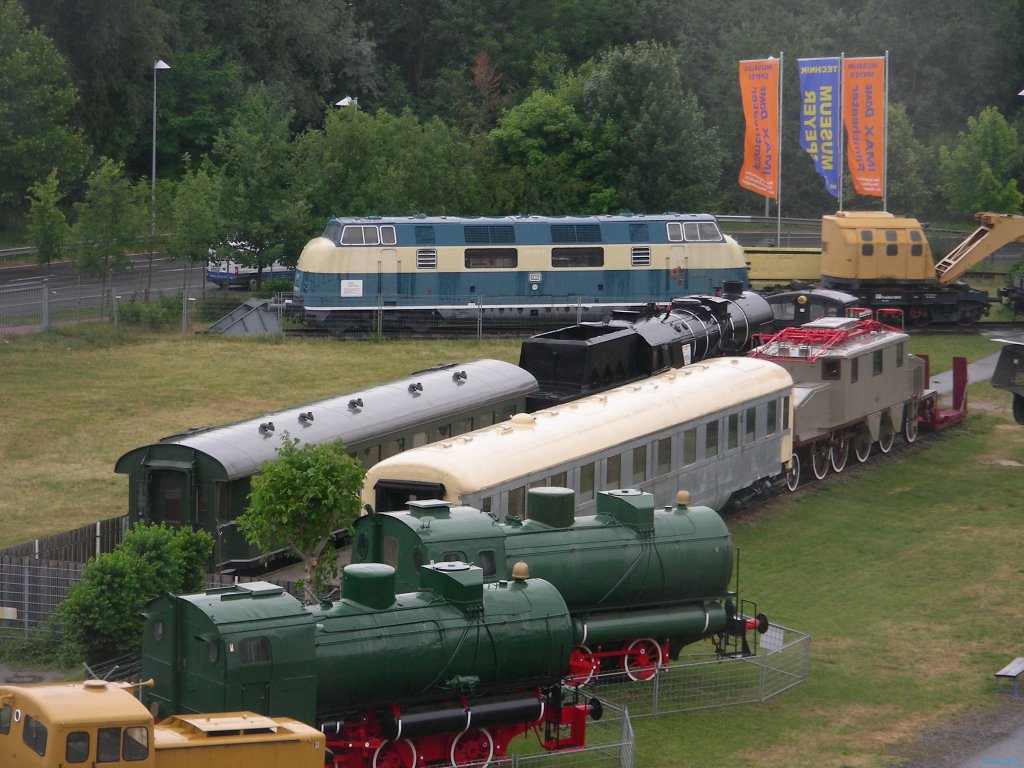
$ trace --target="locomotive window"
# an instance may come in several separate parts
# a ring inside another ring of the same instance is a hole
[[[478,415],[476,421],[476,427],[479,428],[487,426],[491,426],[494,422],[493,414],[489,412]]]
[[[787,394],[783,399],[782,425],[784,431],[788,431],[790,427],[790,398]]]
[[[647,446],[639,446],[633,449],[633,457],[632,461],[633,475],[633,483],[638,484],[646,479],[647,450]]]
[[[146,728],[141,726],[127,727],[124,732],[123,751],[123,756],[126,761],[138,761],[147,759],[149,755],[148,738],[148,732]]]
[[[455,434],[458,435],[464,434],[473,430],[473,422],[471,418],[467,418],[457,421]]]
[[[364,469],[368,469],[380,461],[380,445],[372,445],[367,447],[363,451],[361,462]]]
[[[24,719],[23,734],[23,740],[25,744],[35,752],[41,756],[45,755],[47,738],[47,731],[46,727],[30,715],[26,715]]]
[[[397,455],[405,450],[405,439],[402,437],[388,441],[387,448],[386,457]]]
[[[525,507],[526,489],[524,485],[508,491],[508,502],[506,515],[511,515],[522,519],[525,515]]]
[[[854,358],[850,360],[851,383],[856,383],[859,378],[859,358]]]
[[[483,513],[487,514],[491,514],[492,508],[492,497],[488,497],[482,500],[480,508]]]
[[[339,223],[331,222],[326,227],[322,234],[323,237],[332,241],[333,243],[338,244],[342,229]]]
[[[395,245],[397,242],[395,227],[390,225],[380,226],[380,239],[382,244],[387,245]]]
[[[445,439],[451,436],[451,427],[450,423],[445,425],[441,425],[430,430],[431,442]]]
[[[412,439],[412,447],[419,447],[427,444],[428,442],[427,434],[424,430],[413,434]]]
[[[88,732],[84,731],[75,731],[68,734],[66,741],[65,760],[69,763],[79,763],[84,762],[89,758],[90,742],[90,736]]]
[[[10,705],[4,704],[0,709],[0,734],[5,735],[9,734],[11,722],[11,714],[12,710]]]
[[[718,455],[719,451],[719,428],[720,422],[716,420],[705,425],[705,448],[704,457],[707,458]]]
[[[494,550],[481,550],[478,554],[478,565],[483,571],[484,577],[493,577],[496,573],[496,560]]]
[[[631,247],[631,266],[636,267],[646,267],[651,265],[651,248],[648,246],[638,247]]]
[[[896,367],[899,368],[903,366],[904,362],[904,345],[902,342],[897,344],[896,349]]]
[[[97,736],[97,750],[96,763],[109,762],[118,762],[120,758],[121,729],[115,727],[111,728],[99,728]]]
[[[862,241],[861,251],[861,255],[866,256],[873,256],[873,234],[872,230],[860,230],[860,237]]]
[[[733,449],[738,447],[739,439],[739,413],[731,414],[727,417],[727,449]]]
[[[873,376],[877,376],[883,374],[883,354],[882,350],[877,350],[872,353],[872,370]]]
[[[219,658],[219,642],[215,640],[207,642],[207,655],[210,662],[216,664]]]
[[[468,561],[464,553],[460,551],[449,551],[442,554],[442,562],[468,562]]]
[[[604,267],[604,249],[599,247],[565,248],[553,247],[551,253],[551,266],[555,268],[571,268]]]
[[[898,246],[895,244],[887,244],[886,249],[886,255],[891,256],[898,256]]]
[[[886,241],[891,242],[896,242],[898,239],[897,231],[893,230],[886,230],[884,236]]]
[[[772,435],[776,433],[778,426],[778,403],[775,399],[767,403],[766,434]]]
[[[239,645],[241,663],[246,664],[264,662],[269,662],[271,659],[271,647],[268,637],[258,637],[256,638],[246,638],[241,641]]]
[[[365,561],[368,550],[368,540],[366,534],[361,532],[357,537],[355,544],[356,551],[360,561]]]
[[[464,261],[466,269],[485,269],[516,268],[518,265],[517,248],[477,248],[465,250]]]
[[[162,640],[164,625],[163,621],[155,621],[152,625],[152,635],[154,640],[158,643]]]
[[[688,465],[696,462],[696,446],[697,442],[696,435],[696,428],[685,430],[683,437],[683,464]]]
[[[841,376],[841,361],[837,359],[827,359],[822,362],[822,380],[839,380]]]
[[[667,236],[669,241],[674,242],[679,242],[683,240],[682,223],[680,222],[667,222]]]
[[[595,464],[589,463],[580,467],[579,484],[579,501],[589,501],[594,499]]]
[[[424,563],[424,553],[421,547],[416,547],[413,552],[412,555],[414,570],[417,574]]]
[[[607,457],[606,466],[606,483],[605,487],[610,488],[619,488],[621,479],[621,455],[617,455]]]
[[[722,239],[717,226],[714,222],[704,221],[699,222],[688,222],[683,224],[685,240],[702,242],[717,241]]]
[[[666,437],[656,442],[656,476],[664,475],[669,471],[671,464],[671,437]]]
[[[910,252],[912,256],[922,256],[924,252],[923,242],[922,244],[923,234],[919,231],[915,230],[911,230],[909,234],[911,242]]]
[[[556,487],[567,487],[567,473],[563,471],[564,472],[557,473],[549,478],[549,485]]]
[[[375,245],[379,243],[379,234],[376,226],[346,226],[343,231],[342,236],[341,243],[345,245]]]
[[[745,442],[753,442],[756,437],[756,407],[751,407],[746,410],[745,417]]]

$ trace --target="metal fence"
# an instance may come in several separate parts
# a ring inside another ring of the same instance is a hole
[[[127,514],[107,519],[75,529],[34,540],[0,550],[0,557],[56,560],[74,563],[85,563],[91,558],[103,553],[110,552],[120,543],[129,527]]]
[[[648,717],[742,704],[763,702],[807,680],[810,648],[810,634],[772,624],[762,639],[755,655],[719,658],[712,654],[685,654],[679,662],[663,667],[648,680],[634,682],[621,672],[605,672],[595,676],[581,690],[629,710],[633,717]]]
[[[546,752],[535,754],[519,754],[520,747],[515,741],[511,746],[512,755],[493,761],[488,765],[504,768],[632,768],[634,752],[634,734],[628,710],[615,703],[602,701],[603,714],[600,720],[587,722],[586,748],[563,752]],[[530,747],[540,749],[534,743],[530,742]]]

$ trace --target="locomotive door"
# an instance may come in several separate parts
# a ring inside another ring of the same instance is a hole
[[[690,292],[691,288],[690,283],[689,258],[686,245],[671,245],[669,255],[668,274],[666,280],[666,287],[669,296],[684,292]]]
[[[396,248],[382,248],[377,263],[378,276],[377,283],[377,299],[379,304],[385,306],[395,306],[400,290],[400,284],[399,267]]]

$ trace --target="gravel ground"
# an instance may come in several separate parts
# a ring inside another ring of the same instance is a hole
[[[940,728],[925,732],[918,743],[901,756],[904,761],[897,764],[900,768],[949,768],[997,765],[1024,766],[1024,752],[1019,751],[1024,740],[1024,696],[1013,696],[1007,692],[993,697],[992,707],[982,712],[960,719]],[[1016,734],[1016,746],[1007,746],[1006,751],[1016,752],[983,757],[979,754],[1014,734]],[[1004,690],[1008,691],[1009,686],[1003,685]]]

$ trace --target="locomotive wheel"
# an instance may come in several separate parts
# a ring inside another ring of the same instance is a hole
[[[830,455],[831,451],[828,441],[824,440],[820,440],[811,445],[810,452],[812,470],[816,479],[821,480],[827,476],[830,466]]]
[[[871,449],[871,444],[870,431],[865,427],[861,427],[857,432],[852,440],[855,457],[859,464],[867,461],[870,455]]]
[[[570,655],[569,664],[569,684],[576,687],[586,686],[593,678],[600,666],[594,659],[590,648],[584,645],[573,647]]]
[[[904,421],[903,432],[904,441],[909,444],[915,442],[918,436],[918,423],[914,413],[908,413]]]
[[[917,306],[913,306],[908,309],[908,316],[913,324],[917,326],[927,326],[931,321],[931,316],[929,310],[923,307]]]
[[[417,760],[417,753],[414,745],[408,738],[398,741],[387,741],[381,744],[374,753],[372,760],[372,768],[416,768]]]
[[[484,768],[490,764],[494,754],[494,739],[486,728],[468,730],[458,735],[453,741],[450,753],[451,765],[455,768],[472,764],[477,768]]]
[[[887,454],[891,451],[895,437],[895,431],[890,420],[886,418],[880,423],[878,445],[880,453]]]
[[[957,326],[966,328],[974,325],[980,318],[980,310],[964,310],[961,314],[957,321]]]
[[[644,681],[652,679],[661,667],[663,659],[661,647],[653,638],[641,638],[633,641],[626,649],[626,654],[623,658],[623,670],[632,681]]]
[[[829,453],[831,467],[834,472],[841,473],[844,469],[848,459],[850,448],[850,441],[848,435],[844,434],[834,435],[833,436]]]
[[[790,468],[786,470],[786,484],[787,488],[791,493],[799,487],[801,471],[800,459],[798,455],[794,452],[791,457],[791,463]]]

